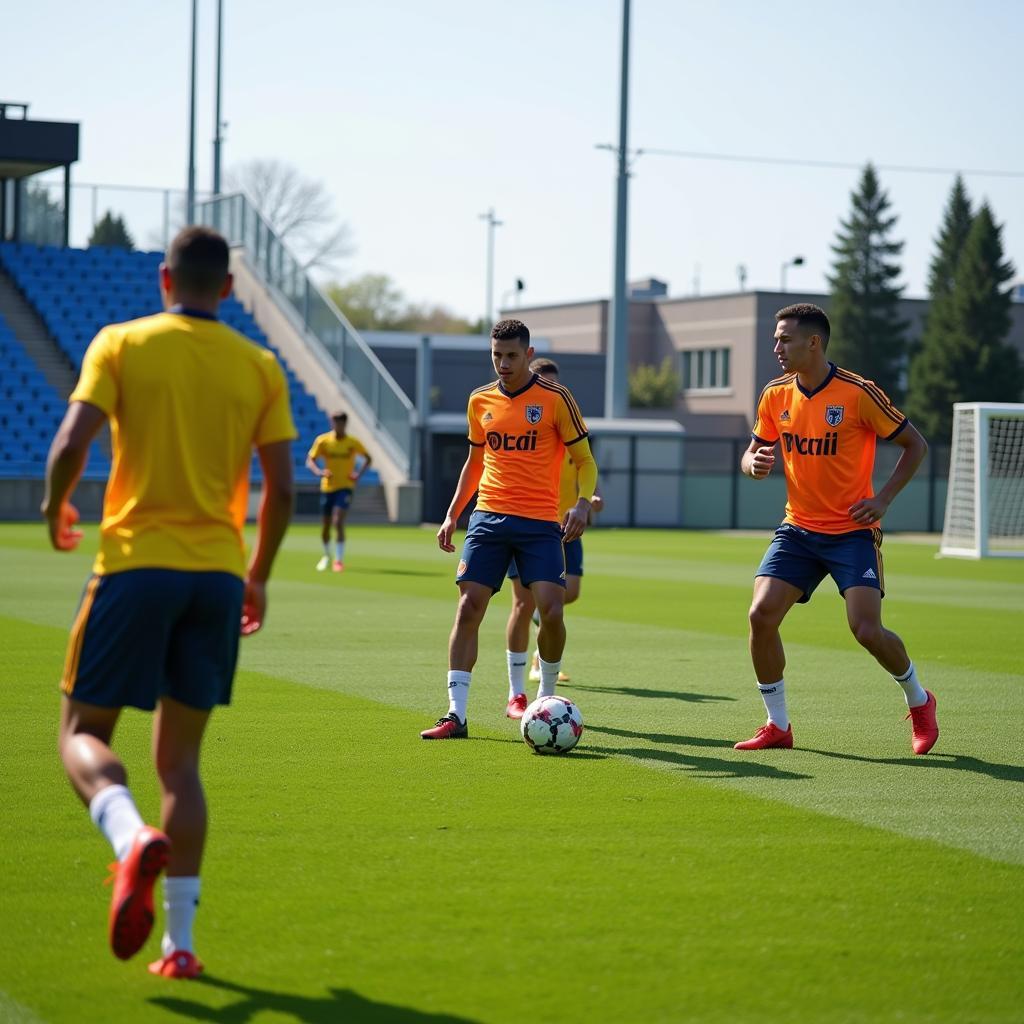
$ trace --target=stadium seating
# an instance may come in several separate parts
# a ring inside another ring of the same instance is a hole
[[[97,246],[84,250],[0,242],[0,265],[40,316],[53,339],[78,370],[88,344],[102,326],[148,315],[161,308],[156,271],[164,254],[160,252],[134,252]],[[0,321],[0,458],[0,476],[37,478],[43,474],[48,443],[63,413],[63,403],[7,327]],[[289,384],[291,404],[300,439],[294,445],[296,481],[309,484],[316,480],[303,463],[313,436],[329,428],[323,412],[282,358]],[[258,344],[267,345],[267,339],[241,304],[232,297],[221,305],[221,319]],[[94,445],[86,476],[104,479],[109,471],[109,458]],[[254,456],[252,476],[255,483],[260,479],[259,465]]]

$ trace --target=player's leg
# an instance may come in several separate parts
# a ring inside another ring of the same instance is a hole
[[[168,621],[176,612],[173,596],[164,594],[150,571],[138,570],[93,578],[86,589],[71,635],[61,685],[63,692],[60,732],[60,754],[70,782],[89,809],[91,818],[109,840],[117,858],[109,920],[110,943],[116,957],[129,959],[146,942],[153,923],[152,889],[168,857],[168,839],[162,832],[145,826],[128,787],[125,769],[110,744],[121,707],[129,705],[152,710],[162,674],[169,630]]]
[[[165,928],[161,946],[162,957],[149,966],[150,973],[179,978],[194,977],[203,969],[193,953],[192,926],[200,896],[200,872],[207,831],[207,809],[200,773],[200,752],[204,732],[213,707],[230,702],[239,644],[239,631],[244,585],[239,578],[224,572],[181,573],[179,583],[187,591],[187,603],[174,625],[170,640],[165,686],[159,702],[153,730],[153,755],[161,790],[162,821],[172,845],[164,891]]]
[[[507,538],[507,517],[476,510],[471,516],[456,577],[460,592],[453,628],[449,638],[449,668],[447,678],[449,710],[432,728],[421,732],[421,738],[430,740],[468,737],[467,706],[472,673],[478,654],[478,632],[491,596],[500,589],[513,554]]]
[[[330,566],[331,560],[330,546],[332,515],[334,504],[333,492],[321,492],[320,499],[322,522],[321,537],[323,549],[323,553],[316,566],[317,571],[324,571]]]
[[[736,749],[756,749],[792,746],[792,730],[786,705],[784,673],[785,657],[780,631],[781,622],[795,603],[807,601],[828,570],[814,547],[814,535],[784,523],[777,529],[756,573],[753,597],[749,611],[749,648],[758,688],[767,712],[767,722],[753,737],[735,745]]]
[[[532,583],[530,587],[532,591],[541,622],[537,637],[540,674],[538,697],[554,695],[560,675],[560,668],[566,640],[566,632],[563,613],[565,588],[559,583],[540,580]]]
[[[207,808],[199,771],[201,741],[211,711],[194,708],[165,696],[160,702],[154,723],[153,744],[154,759],[160,784],[162,825],[172,844],[164,884],[165,929],[161,944],[162,958],[149,966],[152,973],[180,977],[198,974],[202,967],[195,958],[192,929],[200,894],[200,870],[207,830]]]
[[[506,650],[509,686],[509,692],[506,713],[509,718],[520,719],[528,703],[525,690],[531,620],[535,607],[532,592],[520,582],[514,560],[507,573],[513,584],[512,605],[506,629]]]
[[[346,539],[345,524],[347,513],[347,503],[340,503],[333,509],[333,519],[335,534],[335,554],[332,569],[337,572],[343,571],[344,567],[345,543]]]
[[[581,576],[567,572],[564,604],[567,606],[575,602],[579,599],[581,592]]]
[[[912,747],[915,753],[925,754],[934,746],[939,734],[936,713],[936,700],[933,693],[922,688],[915,668],[900,637],[881,623],[881,590],[871,586],[851,586],[843,591],[849,626],[855,638],[893,677],[903,690],[912,723]]]

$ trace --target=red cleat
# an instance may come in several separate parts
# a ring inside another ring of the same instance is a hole
[[[148,971],[152,974],[159,976],[176,979],[194,979],[204,970],[204,966],[190,951],[176,951],[171,954],[149,964]]]
[[[517,720],[521,719],[528,705],[528,700],[526,694],[522,693],[517,695],[507,702],[506,716],[511,719]]]
[[[109,934],[112,951],[119,959],[129,959],[144,945],[151,931],[154,919],[153,888],[169,857],[170,843],[165,833],[144,825],[136,834],[131,848],[125,859],[110,866],[114,888],[109,917]]]
[[[793,745],[792,724],[784,731],[780,729],[772,722],[768,722],[758,730],[751,739],[734,744],[734,749],[741,750],[755,750],[771,748],[778,748],[791,749]]]
[[[435,727],[421,732],[421,738],[427,740],[438,740],[464,738],[468,738],[468,722],[461,722],[453,712],[436,721]]]
[[[335,559],[332,564],[332,570],[337,573],[340,573],[344,571],[344,565],[342,561]]]
[[[939,735],[936,713],[937,700],[931,691],[926,690],[927,702],[919,707],[910,708],[906,718],[912,719],[912,747],[914,754],[920,755],[928,753],[936,743]]]

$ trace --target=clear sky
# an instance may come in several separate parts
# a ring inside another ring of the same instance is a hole
[[[412,300],[442,303],[473,318],[484,311],[486,227],[477,216],[493,205],[498,216],[495,284],[496,304],[519,276],[527,283],[523,303],[570,301],[607,295],[612,285],[615,158],[594,145],[617,141],[621,0],[225,0],[224,115],[227,121],[224,165],[259,157],[279,157],[325,183],[353,232],[356,249],[341,273],[388,272]],[[1024,4],[990,0],[864,0],[860,2],[633,0],[630,146],[850,162],[1024,171],[1021,74]],[[187,151],[189,0],[105,0],[101,5],[35,0],[3,20],[0,99],[31,102],[31,116],[82,123],[80,181],[185,187]],[[734,290],[739,263],[747,266],[747,287],[778,288],[781,262],[801,254],[807,264],[788,270],[789,290],[824,290],[838,218],[846,216],[858,172],[640,156],[631,182],[629,277],[660,276],[677,295]],[[952,175],[880,171],[899,221],[907,295],[920,295]],[[990,200],[1019,275],[1024,274],[1024,178],[967,176],[971,198]],[[213,136],[214,0],[200,0],[198,186],[210,187]],[[103,193],[101,208],[119,201]]]

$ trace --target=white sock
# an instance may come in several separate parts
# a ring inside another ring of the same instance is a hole
[[[789,728],[790,722],[787,711],[784,687],[784,680],[780,679],[778,682],[767,684],[757,683],[758,687],[767,711],[769,721],[785,732]]]
[[[514,652],[507,650],[507,659],[509,686],[509,701],[518,695],[525,693],[525,677],[528,656],[527,652]]]
[[[337,561],[342,562],[344,561],[345,542],[339,540],[335,545],[335,556]]]
[[[461,722],[465,723],[468,700],[468,695],[471,678],[471,672],[450,670],[448,674],[449,713],[455,713]]]
[[[556,690],[556,686],[560,669],[560,660],[555,662],[547,662],[543,658],[539,658],[539,663],[541,675],[541,680],[537,695],[538,698],[555,695]]]
[[[164,957],[169,956],[173,953],[183,951],[194,952],[192,933],[192,925],[199,902],[200,890],[200,878],[196,876],[177,876],[164,878],[164,893],[165,929],[160,948]]]
[[[325,557],[330,557],[330,543],[328,540],[323,542],[324,553]]]
[[[912,661],[907,671],[902,675],[893,675],[894,680],[901,686],[905,694],[907,707],[919,707],[927,703],[927,694],[919,681]]]
[[[115,784],[103,788],[94,796],[89,805],[89,812],[93,821],[109,840],[119,861],[124,859],[130,848],[137,832],[144,825],[130,792],[126,786]]]

